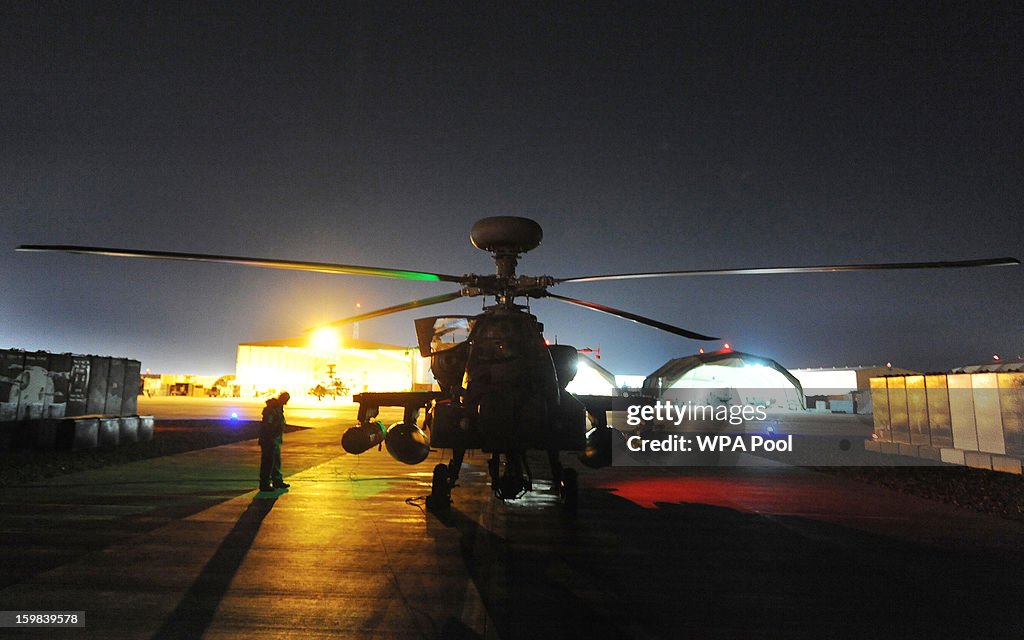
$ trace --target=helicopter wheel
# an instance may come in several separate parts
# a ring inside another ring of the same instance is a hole
[[[497,488],[500,483],[500,461],[497,454],[493,454],[491,458],[487,462],[490,484],[493,492],[497,495]]]
[[[437,464],[433,471],[431,489],[431,493],[426,499],[426,507],[430,510],[436,512],[446,511],[450,508],[451,502],[451,491],[449,481],[449,477],[448,466],[444,464]]]
[[[572,469],[564,469],[559,488],[559,496],[563,509],[570,512],[576,512],[578,504],[578,476],[576,470]]]

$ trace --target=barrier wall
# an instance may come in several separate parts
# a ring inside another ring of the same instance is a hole
[[[1024,372],[977,373],[892,376],[871,378],[870,383],[874,412],[874,435],[864,447],[869,450],[922,457],[971,466],[1020,473],[1024,456]]]
[[[137,398],[140,381],[141,364],[138,360],[69,354],[52,354],[41,351],[0,350],[0,422],[70,417],[93,414],[114,415],[132,415],[137,413]]]

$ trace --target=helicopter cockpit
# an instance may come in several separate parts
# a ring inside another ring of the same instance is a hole
[[[459,346],[468,340],[477,320],[474,316],[437,316],[417,319],[415,324],[420,352],[422,356],[426,358]]]

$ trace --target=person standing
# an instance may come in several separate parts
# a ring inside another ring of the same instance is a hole
[[[281,469],[281,452],[285,422],[284,411],[284,406],[290,399],[290,393],[282,392],[279,396],[267,400],[262,413],[262,420],[259,435],[259,442],[261,449],[261,459],[259,477],[259,491],[272,491],[276,489],[287,489],[290,485],[284,481]]]

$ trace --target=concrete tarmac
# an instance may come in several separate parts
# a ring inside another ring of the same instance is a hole
[[[0,491],[0,610],[84,610],[85,629],[1,629],[1,637],[150,638],[814,638],[1023,637],[1019,595],[1024,592],[1024,526],[823,474],[783,466],[739,469],[655,468],[581,470],[580,510],[575,514],[563,513],[553,495],[539,491],[520,501],[504,503],[489,495],[483,456],[469,457],[451,513],[439,517],[422,510],[433,464],[447,459],[442,451],[414,468],[395,462],[383,452],[346,456],[337,444],[351,420],[347,414],[285,437],[284,466],[291,490],[270,495],[255,492],[258,446],[251,441],[80,473]],[[541,455],[534,466],[540,477],[547,471]]]

